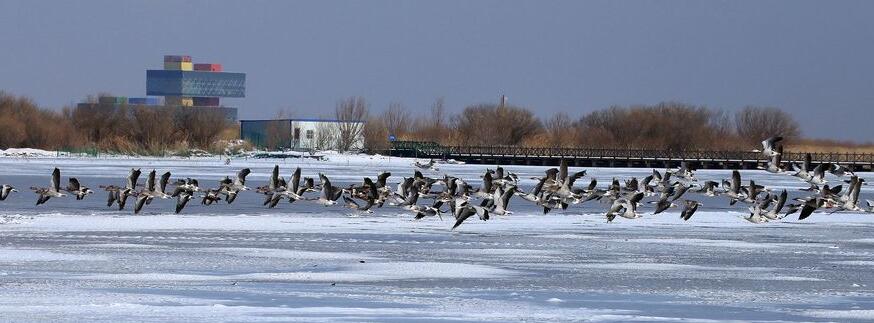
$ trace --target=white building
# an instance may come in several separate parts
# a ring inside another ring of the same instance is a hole
[[[277,120],[240,120],[240,138],[260,147],[275,149],[310,150],[344,150],[343,146],[352,151],[362,150],[364,146],[363,129],[364,121],[346,121],[327,119],[281,119]]]

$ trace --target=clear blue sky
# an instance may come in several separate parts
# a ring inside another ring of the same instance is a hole
[[[747,105],[776,106],[796,114],[808,136],[874,141],[874,127],[870,114],[874,106],[874,1],[338,1],[34,1],[4,0],[0,2],[0,90],[31,97],[43,106],[56,107],[74,104],[87,95],[102,92],[131,96],[145,95],[145,68],[160,69],[163,54],[190,54],[198,61],[223,63],[227,71],[247,72],[247,98],[224,101],[240,107],[240,118],[268,118],[281,109],[291,109],[298,118],[328,115],[339,98],[363,95],[377,112],[395,100],[413,109],[426,108],[438,97],[444,97],[450,110],[457,111],[469,104],[495,101],[504,92],[513,104],[530,107],[543,117],[560,110],[575,116],[606,106],[677,101],[731,110]]]

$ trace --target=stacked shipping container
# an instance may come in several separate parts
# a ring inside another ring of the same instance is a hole
[[[221,72],[222,70],[222,65],[220,64],[211,64],[199,63],[194,65],[193,67],[195,71],[202,71],[217,72]]]
[[[187,62],[191,63],[192,62],[191,57],[192,56],[184,55],[165,55],[164,58],[164,62]]]
[[[218,97],[193,97],[193,105],[196,106],[219,106],[220,102]]]
[[[207,63],[193,64],[190,56],[184,55],[166,55],[164,58],[164,69],[167,70],[198,71],[213,72],[221,72],[222,68],[221,64],[211,64]],[[165,98],[168,105],[193,106],[219,106],[219,97],[196,97],[192,98],[188,97],[171,97],[169,96]]]
[[[193,64],[190,56],[184,55],[164,55],[164,70],[174,70],[193,71]]]
[[[130,105],[159,105],[160,103],[158,98],[145,97],[143,98],[128,98],[128,102],[126,102]]]
[[[165,104],[169,106],[194,106],[193,99],[190,97],[171,96],[167,96],[166,98],[165,96]]]
[[[128,102],[128,98],[126,97],[104,96],[102,96],[98,98],[98,103],[102,104],[113,105],[118,105],[127,104]]]

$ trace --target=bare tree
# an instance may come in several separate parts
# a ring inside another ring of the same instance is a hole
[[[219,135],[227,126],[227,122],[221,112],[203,109],[188,111],[190,109],[183,109],[178,117],[179,119],[178,123],[182,125],[180,128],[190,144],[200,148],[208,148],[217,139]]]
[[[576,145],[575,139],[576,131],[574,123],[566,113],[561,112],[554,115],[544,123],[544,128],[548,145],[552,147],[568,147]]]
[[[339,102],[336,107],[335,112],[336,119],[338,120],[336,138],[336,147],[338,151],[343,152],[349,151],[362,141],[364,122],[368,116],[368,106],[363,97],[351,97]]]
[[[437,141],[439,142],[448,139],[449,130],[448,125],[448,114],[445,107],[444,99],[441,97],[435,100],[430,109],[430,115],[425,123],[424,121],[425,126],[422,130],[424,135],[431,140]]]
[[[132,107],[134,126],[131,130],[131,134],[136,142],[142,143],[144,149],[153,154],[155,154],[163,151],[171,141],[175,129],[172,116],[165,111],[148,107]]]
[[[387,150],[390,148],[390,144],[388,140],[389,132],[388,127],[386,127],[382,118],[370,118],[365,124],[363,129],[364,145],[365,150],[371,153],[379,153]]]
[[[542,123],[528,110],[520,107],[508,106],[500,106],[492,104],[481,104],[467,107],[460,115],[453,117],[455,132],[458,137],[454,138],[459,144],[476,145],[517,145],[527,138],[542,132]]]
[[[388,134],[398,137],[404,137],[410,130],[412,119],[410,113],[406,108],[406,107],[399,103],[394,102],[389,104],[388,109],[383,112],[381,117],[381,121],[388,132]]]
[[[430,112],[430,118],[432,130],[433,129],[443,130],[447,128],[446,121],[447,123],[447,115],[444,98],[440,97],[435,100],[431,107]]]
[[[315,143],[315,149],[319,150],[340,149],[337,146],[337,135],[339,131],[336,126],[324,123],[319,123],[316,128]]]
[[[772,107],[762,107],[748,106],[736,113],[735,118],[736,132],[740,139],[750,145],[755,146],[764,139],[777,135],[783,136],[788,142],[801,136],[800,127],[791,115],[778,108]]]
[[[651,106],[642,105],[629,107],[614,106],[604,110],[594,111],[584,116],[577,122],[578,130],[578,141],[582,146],[639,149],[693,150],[711,148],[713,143],[719,141],[715,131],[711,128],[714,124],[716,116],[707,108],[702,106],[695,106],[673,102],[666,102]]]
[[[2,115],[0,118],[0,129],[3,129],[3,134],[0,138],[0,148],[5,149],[14,147],[18,147],[26,140],[27,133],[26,135],[25,125],[20,122],[13,117],[6,115]]]

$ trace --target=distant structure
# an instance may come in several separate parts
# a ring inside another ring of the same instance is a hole
[[[191,57],[187,55],[164,55],[163,70],[146,70],[146,96],[160,96],[164,98],[163,103],[158,97],[99,97],[96,103],[92,102],[80,103],[76,108],[107,109],[117,109],[124,106],[142,106],[165,107],[177,113],[204,111],[221,112],[228,121],[237,121],[237,108],[221,106],[220,98],[245,98],[245,73],[236,73],[224,72],[221,64],[205,63],[207,64],[193,63]]]
[[[168,55],[164,57],[164,70],[147,70],[147,95],[164,96],[166,105],[193,106],[208,106],[212,107],[220,106],[220,97],[241,98],[245,96],[245,74],[224,72],[221,64],[194,64],[190,56]]]
[[[353,135],[353,144],[350,150],[361,150],[364,146],[364,140],[362,132],[364,121],[346,121],[331,119],[276,119],[274,120],[240,120],[240,132],[241,138],[260,148],[288,149],[293,150],[328,150],[336,148],[340,140],[341,134]]]

